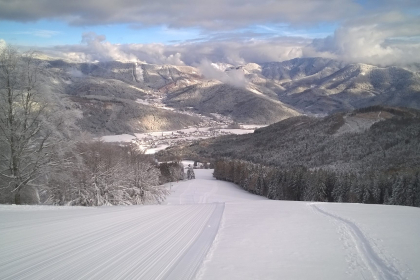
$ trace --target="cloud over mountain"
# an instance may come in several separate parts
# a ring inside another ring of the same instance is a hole
[[[312,41],[304,38],[286,37],[263,40],[247,40],[246,42],[233,40],[217,41],[210,41],[191,43],[185,43],[172,45],[158,44],[112,44],[106,40],[105,36],[91,32],[83,34],[81,44],[72,45],[56,46],[52,48],[45,48],[41,50],[57,57],[68,59],[77,62],[118,60],[125,61],[139,61],[154,64],[191,65],[195,66],[201,64],[204,59],[213,62],[227,63],[235,65],[245,64],[249,62],[253,62],[282,61],[302,56],[302,51],[305,46],[311,43]]]
[[[334,35],[321,39],[315,39],[312,44],[304,48],[303,54],[307,56],[311,56],[315,55],[326,56],[330,55],[339,59],[351,62],[362,62],[372,64],[383,65],[404,64],[416,62],[420,62],[420,58],[416,55],[420,52],[420,18],[417,16],[409,16],[396,12],[393,12],[384,14],[362,18],[360,18],[356,21],[349,21],[335,31]]]
[[[210,41],[170,45],[160,44],[113,44],[107,41],[105,36],[96,34],[91,32],[83,34],[82,44],[58,46],[51,48],[44,48],[43,51],[52,55],[78,62],[119,60],[124,61],[139,61],[154,64],[189,65],[196,66],[202,64],[203,60],[216,63],[228,63],[234,65],[243,65],[247,63],[261,63],[273,61],[282,61],[300,57],[319,57],[332,58],[349,62],[358,62],[384,66],[395,65],[406,65],[412,63],[420,63],[420,57],[416,54],[420,53],[420,30],[413,27],[419,19],[413,19],[407,22],[399,21],[397,25],[391,28],[386,27],[387,23],[375,24],[349,24],[337,29],[334,35],[323,38],[312,39],[295,37],[281,37],[261,39]],[[408,36],[402,36],[398,34],[408,34]]]

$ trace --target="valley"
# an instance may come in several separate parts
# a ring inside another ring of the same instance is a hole
[[[161,131],[145,133],[134,133],[134,135],[127,134],[117,135],[109,135],[100,137],[99,139],[105,142],[118,143],[133,143],[136,145],[147,154],[152,154],[170,147],[182,145],[189,145],[199,140],[228,135],[239,135],[253,133],[258,128],[265,127],[261,125],[241,125],[240,128],[229,128],[229,124],[218,122],[216,126],[206,127],[195,127],[177,130],[175,131]]]

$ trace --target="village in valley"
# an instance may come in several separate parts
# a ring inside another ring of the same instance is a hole
[[[140,133],[102,136],[100,139],[105,142],[109,142],[134,143],[147,154],[153,154],[170,146],[190,144],[197,140],[233,134],[242,134],[253,133],[255,129],[265,126],[265,125],[240,124],[235,122],[230,118],[216,113],[212,113],[207,116],[194,112],[191,107],[181,111],[173,108],[164,106],[161,99],[154,99],[139,100],[138,98],[137,103],[150,105],[162,109],[174,111],[199,118],[201,121],[199,125],[178,130],[170,131],[161,131]]]

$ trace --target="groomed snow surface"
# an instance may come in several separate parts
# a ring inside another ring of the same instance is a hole
[[[283,201],[272,201],[247,193],[235,185],[213,179],[210,170],[195,170],[197,179],[169,184],[171,194],[164,205],[89,208],[77,207],[0,205],[0,279],[420,279],[420,209],[408,207],[375,205],[314,203]]]

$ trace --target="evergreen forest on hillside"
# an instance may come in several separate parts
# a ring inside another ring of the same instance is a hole
[[[420,186],[419,182],[420,160],[420,111],[411,109],[375,106],[344,113],[338,113],[321,119],[304,116],[291,118],[257,130],[253,134],[229,136],[199,141],[189,146],[170,149],[161,153],[161,157],[180,156],[215,161],[215,169],[214,176],[218,179],[235,182],[248,191],[273,199],[340,202],[355,202],[420,206]],[[372,125],[367,128],[360,128],[356,131],[343,132],[342,128],[348,126],[350,118],[357,118]]]

